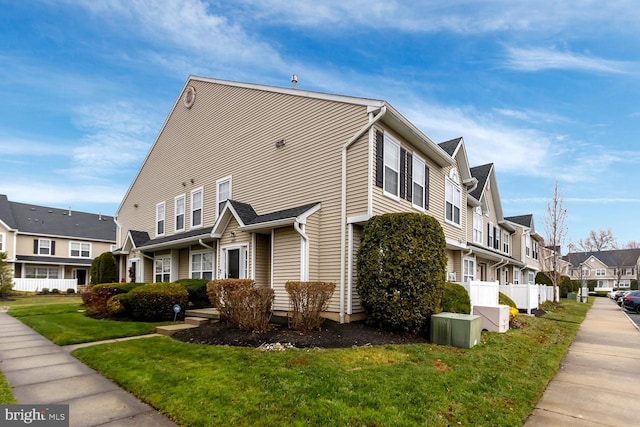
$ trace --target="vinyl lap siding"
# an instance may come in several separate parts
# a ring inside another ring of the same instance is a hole
[[[307,220],[305,228],[305,233],[309,239],[309,281],[320,281],[319,260],[320,234],[320,221],[321,211],[319,211],[310,216]]]
[[[255,281],[257,286],[264,287],[270,286],[271,280],[271,239],[270,235],[256,234],[255,263]]]
[[[364,310],[360,303],[360,297],[357,291],[357,256],[360,246],[363,233],[363,227],[354,224],[353,229],[353,251],[352,274],[352,288],[350,293],[351,297],[351,310],[350,314],[362,313]]]
[[[273,277],[273,287],[275,294],[273,309],[289,311],[289,298],[285,288],[285,283],[290,280],[300,280],[300,254],[301,236],[292,228],[282,228],[274,230]]]

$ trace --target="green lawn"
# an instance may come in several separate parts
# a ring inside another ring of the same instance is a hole
[[[16,402],[11,392],[11,389],[6,379],[0,370],[0,404],[4,405],[11,404],[15,404]]]
[[[17,318],[36,331],[59,345],[66,345],[153,333],[156,326],[166,324],[171,322],[157,322],[159,323],[108,320],[104,319],[96,319],[86,316],[84,307],[81,302],[69,303],[59,303],[44,305],[16,305],[10,308],[9,314]]]
[[[0,306],[5,306],[12,307],[16,306],[35,305],[66,304],[71,303],[81,303],[82,301],[81,297],[77,295],[38,295],[34,293],[21,293],[16,295],[15,295],[6,300],[0,300]]]
[[[541,396],[548,382],[554,375],[583,318],[592,303],[584,304],[563,300],[560,306],[543,318],[521,317],[527,327],[503,333],[482,333],[482,343],[469,350],[428,344],[380,346],[324,350],[293,349],[282,352],[261,352],[257,349],[187,344],[164,337],[107,344],[74,350],[74,355],[185,426],[262,425],[367,425],[375,426],[521,425]]]

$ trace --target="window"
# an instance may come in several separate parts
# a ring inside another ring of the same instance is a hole
[[[497,250],[500,250],[500,235],[501,233],[499,228],[494,228],[494,239],[493,248]]]
[[[489,247],[493,247],[494,241],[494,228],[493,223],[490,222],[488,225],[488,235],[487,246]]]
[[[533,284],[535,283],[535,276],[533,272],[529,272],[528,275],[528,283]]]
[[[166,206],[164,201],[156,205],[156,235],[159,236],[164,235],[165,231],[165,214]]]
[[[538,252],[538,242],[534,240],[533,243],[533,258],[537,260],[539,255]]]
[[[5,251],[4,244],[5,239],[5,235],[4,233],[0,233],[0,252],[1,252]]]
[[[155,282],[171,282],[171,257],[168,256],[166,257],[155,258]]]
[[[41,255],[55,255],[55,241],[48,239],[34,239],[34,254]]]
[[[529,257],[530,257],[531,253],[531,239],[530,235],[527,235],[525,239],[526,251],[526,256]]]
[[[50,279],[59,279],[59,268],[57,267],[40,266],[34,265],[30,265],[25,267],[25,278]]]
[[[513,283],[515,284],[519,284],[520,282],[521,272],[520,270],[516,268],[513,273]]]
[[[625,271],[624,275],[632,275],[634,274],[634,270],[633,267],[628,267],[624,269],[626,270]],[[0,234],[0,240],[2,236]]]
[[[412,205],[421,209],[428,208],[428,169],[423,160],[414,155],[412,161]]]
[[[184,231],[185,227],[185,194],[178,196],[174,199],[175,219],[175,223],[174,225],[175,231]]]
[[[464,283],[468,283],[473,280],[475,280],[475,260],[471,258],[465,258],[463,261],[463,281]]]
[[[605,269],[596,269],[596,276],[605,276],[606,274],[606,273]]]
[[[70,242],[70,257],[91,258],[91,243],[74,242]]]
[[[482,244],[483,240],[483,220],[481,212],[479,212],[479,209],[476,209],[473,214],[473,242]]]
[[[457,225],[461,224],[460,220],[461,204],[461,191],[458,184],[458,176],[456,171],[452,170],[449,178],[446,178],[445,198],[446,210],[446,221],[451,222]]]
[[[202,226],[203,222],[203,188],[199,188],[191,191],[191,227],[198,227]]]
[[[504,232],[503,235],[503,251],[505,254],[509,254],[510,252],[510,246],[511,236],[508,232]]]
[[[191,278],[196,279],[213,279],[213,252],[203,252],[199,253],[191,253]]]
[[[400,173],[400,145],[388,136],[385,136],[384,141],[384,192],[394,197],[398,197],[399,193],[399,185],[400,181],[399,177]]]
[[[221,179],[216,182],[217,190],[217,216],[219,216],[222,211],[225,202],[232,197],[232,186],[231,188],[232,181],[230,176],[225,178]]]

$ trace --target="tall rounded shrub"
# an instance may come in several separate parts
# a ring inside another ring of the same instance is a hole
[[[119,282],[116,260],[111,252],[104,252],[93,260],[90,269],[90,280],[92,285],[104,283],[110,283]]]
[[[369,323],[382,328],[417,333],[424,329],[428,318],[436,311],[443,293],[447,260],[445,238],[441,225],[434,217],[418,213],[394,213],[376,216],[370,219],[364,227],[362,240],[357,257],[357,289],[362,305],[368,316]]]
[[[179,304],[182,310],[176,317],[181,318],[184,316],[184,310],[187,305],[188,299],[188,292],[182,285],[175,283],[158,282],[144,285],[137,287],[129,292],[127,298],[128,305],[131,310],[132,317],[137,320],[149,321],[172,320],[176,314],[173,309],[174,304]]]
[[[455,283],[445,282],[444,291],[440,304],[440,306],[443,312],[447,312],[465,314],[471,314],[471,305],[469,293],[467,291],[462,285]]]

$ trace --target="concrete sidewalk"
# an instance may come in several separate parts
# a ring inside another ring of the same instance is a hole
[[[12,392],[18,404],[69,404],[70,426],[154,426],[177,426],[173,422],[153,408],[105,378],[69,354],[67,350],[54,344],[19,321],[5,313],[0,313],[0,367],[12,388]]]
[[[594,304],[589,311],[565,357],[558,372],[549,384],[542,397],[525,423],[525,427],[552,426],[640,426],[640,416],[636,410],[640,397],[640,332],[632,322],[613,301],[604,297],[596,297]]]

